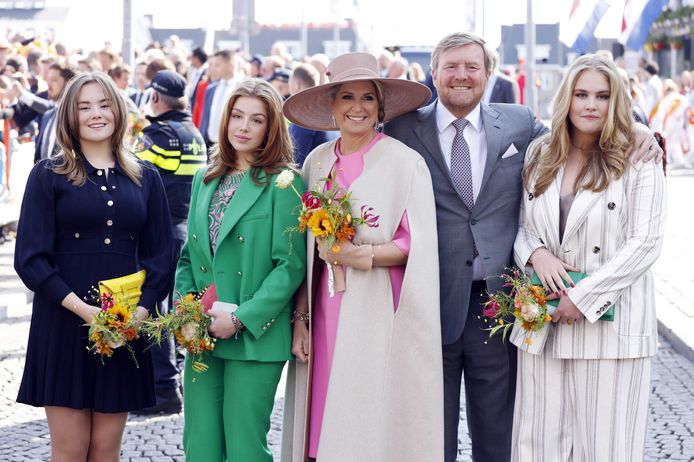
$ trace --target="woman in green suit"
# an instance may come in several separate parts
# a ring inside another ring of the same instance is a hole
[[[297,233],[284,233],[287,228],[296,225],[300,201],[291,189],[281,189],[273,185],[276,175],[291,164],[292,146],[282,114],[282,100],[273,88],[264,81],[253,79],[244,82],[234,91],[225,107],[220,128],[219,141],[208,168],[199,170],[194,178],[188,224],[188,239],[183,248],[176,275],[176,290],[181,294],[200,292],[214,282],[219,302],[238,305],[233,313],[213,309],[208,313],[215,318],[208,330],[218,340],[214,351],[203,357],[210,369],[200,373],[193,371],[190,358],[186,360],[184,408],[184,447],[187,461],[215,462],[219,461],[270,462],[273,458],[266,441],[275,394],[285,360],[292,359],[290,320],[293,295],[304,278],[305,266],[304,238]]]

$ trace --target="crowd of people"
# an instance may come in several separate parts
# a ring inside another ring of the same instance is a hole
[[[640,461],[644,456],[651,360],[657,349],[654,284],[650,269],[662,246],[666,204],[661,147],[642,119],[666,135],[671,165],[690,161],[690,138],[670,131],[675,123],[690,130],[692,87],[684,74],[681,89],[667,81],[651,95],[658,66],[644,61],[643,69],[651,74],[644,91],[604,53],[582,56],[570,64],[555,98],[551,127],[544,126],[521,101],[519,82],[499,70],[499,58],[479,36],[453,32],[436,44],[428,74],[389,54],[349,53],[330,59],[320,54],[296,63],[278,43],[268,56],[245,57],[233,50],[183,52],[178,40],[142,52],[132,70],[108,47],[89,55],[69,53],[57,45],[46,51],[32,41],[0,44],[2,113],[21,139],[35,140],[35,165],[28,180],[17,233],[15,269],[35,295],[27,355],[18,402],[46,408],[54,460],[118,461],[127,413],[184,413],[183,443],[187,461],[272,461],[267,439],[275,393],[288,361],[281,461],[456,462],[461,388],[464,379],[468,430],[475,461]],[[138,320],[170,311],[176,295],[214,290],[218,301],[208,332],[218,340],[213,351],[202,354],[208,370],[197,374],[191,357],[178,358],[172,337],[154,349],[135,341],[131,351],[118,347],[106,363],[87,351],[87,326],[99,308],[84,301],[92,284],[143,269],[147,272],[136,314]],[[503,275],[513,264],[537,275],[548,295],[559,300],[545,343],[524,343],[518,321],[509,340],[489,336],[483,313],[488,293],[505,289]],[[321,233],[287,233],[307,199],[275,184],[285,171],[293,171],[296,192],[317,191],[348,194],[352,210],[374,210],[379,219],[332,246]],[[600,319],[610,307],[615,313],[612,321]],[[568,271],[585,273],[575,284]]]

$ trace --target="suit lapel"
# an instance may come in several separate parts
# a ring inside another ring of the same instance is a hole
[[[482,118],[487,144],[487,153],[484,172],[479,195],[482,196],[482,192],[492,173],[499,158],[502,142],[505,138],[502,132],[502,127],[499,119],[500,113],[486,104],[481,104]]]
[[[265,172],[261,171],[258,178],[260,185],[256,185],[252,179],[249,171],[243,178],[239,186],[228,205],[223,217],[217,241],[217,248],[243,215],[252,207],[266,187],[264,183],[266,176]],[[267,187],[274,187],[274,185],[270,185]]]
[[[586,218],[591,208],[600,197],[601,193],[585,190],[581,190],[576,195],[571,207],[567,218],[563,240],[565,242],[572,237],[572,233],[573,235]]]
[[[195,209],[195,216],[196,220],[195,233],[198,239],[201,243],[201,248],[205,251],[205,255],[208,259],[208,265],[212,263],[212,258],[209,234],[209,206],[214,192],[217,188],[220,181],[221,177],[217,177],[207,184],[201,179],[197,203]]]
[[[440,144],[439,135],[436,119],[436,104],[438,104],[438,100],[420,110],[418,116],[420,123],[416,125],[414,131],[419,140],[421,145],[426,153],[436,164],[442,172],[442,176],[446,178],[451,188],[455,191],[455,187],[450,176],[450,170],[446,164]]]
[[[537,199],[541,201],[543,218],[548,223],[548,236],[552,241],[544,243],[551,249],[558,249],[562,243],[559,236],[560,194],[560,187],[563,174],[563,167],[561,167],[554,181],[541,196]],[[535,220],[538,220],[536,215]]]

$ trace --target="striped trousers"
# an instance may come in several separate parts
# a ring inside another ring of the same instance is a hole
[[[578,360],[574,359],[555,359],[549,354],[532,355],[519,350],[516,397],[514,411],[512,446],[512,462],[638,462],[643,461],[650,389],[651,358]]]

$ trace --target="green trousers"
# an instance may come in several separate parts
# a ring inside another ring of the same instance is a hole
[[[285,362],[265,362],[238,360],[227,360],[205,355],[204,361],[210,368],[201,374],[192,370],[190,356],[186,358],[184,381],[184,429],[183,442],[187,462],[273,462],[273,457],[267,443],[267,435],[270,429],[270,420],[276,391]]]

